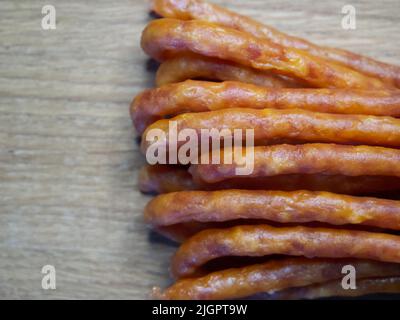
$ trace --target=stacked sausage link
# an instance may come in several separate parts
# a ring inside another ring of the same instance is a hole
[[[146,53],[161,63],[156,76],[157,88],[146,90],[135,97],[130,110],[133,123],[142,138],[141,150],[146,153],[155,142],[145,138],[154,129],[164,134],[167,151],[170,143],[169,125],[173,120],[179,130],[192,129],[200,136],[201,129],[253,129],[255,148],[239,152],[253,152],[253,171],[247,176],[238,176],[237,169],[242,165],[238,161],[211,163],[147,165],[140,172],[139,185],[142,192],[159,194],[145,208],[145,219],[156,231],[181,244],[171,261],[171,274],[178,281],[166,290],[154,289],[154,296],[161,299],[225,299],[249,297],[271,299],[309,299],[332,296],[356,296],[375,292],[400,293],[400,202],[389,198],[400,190],[400,68],[343,50],[317,46],[305,40],[289,36],[274,29],[215,5],[198,0],[154,0],[152,9],[164,18],[151,21],[143,32],[141,44]],[[352,265],[356,270],[357,290],[342,289],[342,267]],[[224,148],[219,152],[233,155],[237,150]],[[184,145],[178,142],[177,150]]]

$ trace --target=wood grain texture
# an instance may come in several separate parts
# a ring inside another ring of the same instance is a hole
[[[149,197],[139,194],[136,181],[138,169],[144,161],[138,150],[128,113],[128,106],[133,96],[142,89],[153,85],[154,74],[139,46],[140,33],[149,19],[147,2],[138,0],[56,1],[1,0],[0,5],[0,293],[0,298],[59,299],[93,298],[144,299],[153,285],[166,286],[170,281],[168,274],[169,258],[175,248],[158,237],[151,234],[142,219],[142,210]],[[357,30],[346,31],[341,28],[341,8],[347,1],[326,1],[259,0],[239,1],[214,1],[290,33],[305,37],[318,43],[346,48],[389,62],[400,64],[399,1],[351,1],[357,11]],[[48,31],[41,30],[41,6],[51,3],[57,9],[57,29]],[[57,273],[57,289],[44,291],[41,287],[41,267],[47,264],[55,265]]]

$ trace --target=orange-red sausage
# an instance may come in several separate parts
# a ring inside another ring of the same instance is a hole
[[[161,235],[174,242],[178,243],[182,243],[197,233],[204,230],[210,229],[234,227],[241,225],[255,225],[266,224],[270,226],[278,228],[283,227],[294,227],[299,226],[299,223],[292,222],[290,223],[280,223],[269,220],[255,219],[238,219],[236,220],[232,220],[221,222],[196,222],[196,221],[165,226],[161,226],[153,227],[153,230]],[[392,234],[399,234],[397,231],[359,224],[332,225],[330,224],[318,222],[306,222],[300,224],[301,226],[315,228],[324,228],[362,231]],[[229,266],[229,263],[225,264]]]
[[[345,50],[334,48],[318,46],[306,40],[288,35],[274,28],[258,22],[248,17],[238,14],[216,5],[199,0],[153,0],[152,9],[160,15],[164,17],[186,20],[198,19],[207,21],[250,33],[255,36],[261,38],[265,38],[286,48],[297,48],[308,52],[314,56],[339,63],[362,73],[379,78],[390,84],[400,87],[400,67],[398,66],[385,63]]]
[[[400,201],[362,197],[357,197],[324,192],[313,192],[304,190],[291,192],[254,190],[238,190],[203,191],[186,191],[170,193],[157,196],[150,201],[145,208],[144,215],[146,222],[155,227],[169,226],[182,223],[199,222],[223,222],[241,219],[255,219],[268,220],[283,223],[300,223],[316,221],[335,225],[354,224],[360,224],[390,229],[400,230]]]
[[[362,195],[396,191],[400,190],[400,178],[394,177],[372,176],[346,176],[336,175],[332,176],[324,175],[301,174],[297,175],[281,175],[272,177],[260,178],[245,178],[229,179],[218,183],[210,184],[199,183],[198,181],[193,181],[192,177],[185,167],[162,165],[147,165],[142,168],[139,175],[139,189],[145,193],[157,194],[164,193],[188,190],[200,190],[239,189],[284,190],[288,191],[301,190],[327,191],[344,194]]]
[[[255,37],[250,34],[204,21],[196,20],[185,21],[173,19],[157,19],[149,23],[142,34],[141,44],[144,51],[156,60],[161,61],[183,54],[193,53],[234,62],[245,66],[264,71],[270,71],[276,74],[303,80],[313,87],[379,89],[387,87],[381,80],[369,77],[346,67],[318,58],[298,49],[283,47],[268,40]]]
[[[175,83],[189,79],[198,79],[219,80],[223,81],[228,80],[233,80],[248,83],[256,84],[262,86],[274,88],[285,87],[287,88],[299,86],[299,83],[291,79],[278,76],[270,72],[265,72],[231,62],[213,58],[196,55],[184,55],[172,58],[165,61],[161,64],[156,74],[156,85],[159,86],[171,83]]]
[[[355,267],[357,271],[357,282],[365,277],[382,276],[398,276],[400,271],[400,266],[396,264],[368,261],[353,259],[317,259],[291,258],[238,268],[232,268],[215,272],[201,277],[195,278],[182,279],[178,281],[170,287],[163,291],[156,289],[153,291],[156,299],[200,299],[204,300],[209,299],[228,299],[241,298],[264,292],[273,292],[282,290],[288,288],[305,286],[338,279],[342,279],[343,275],[341,271],[344,265],[351,265]]]
[[[192,276],[198,272],[199,268],[207,262],[220,257],[235,256],[264,256],[278,254],[297,256],[335,258],[353,258],[368,259],[386,262],[400,263],[400,236],[362,231],[301,227],[276,228],[266,225],[253,225],[249,226],[238,226],[226,229],[211,229],[199,232],[183,243],[173,257],[171,264],[171,273],[175,278],[179,278]]]
[[[145,165],[140,169],[138,181],[139,190],[144,193],[155,194],[179,191],[183,190],[187,190],[196,189],[196,186],[193,181],[190,174],[188,173],[187,169],[178,166],[160,165]]]
[[[268,88],[240,82],[228,81],[220,83],[188,80],[180,83],[166,85],[158,88],[143,91],[133,101],[130,109],[133,122],[138,132],[142,134],[146,127],[152,123],[166,116],[174,116],[178,114],[189,112],[201,112],[232,108],[245,108],[262,109],[266,108],[287,109],[296,108],[327,113],[376,115],[391,116],[400,116],[400,91],[385,91],[333,89],[308,89],[293,88],[289,89],[272,86]]]
[[[251,148],[246,149],[247,172],[243,171],[247,177],[265,177],[286,174],[315,174],[352,176],[373,175],[400,177],[400,150],[380,147],[339,145],[331,144],[312,144],[294,145],[280,144],[282,145],[267,146]],[[233,160],[229,163],[213,164],[191,164],[190,171],[194,179],[208,183],[213,183],[237,177],[239,173],[238,169],[244,167],[244,164],[234,157],[235,148],[230,151],[225,150],[225,156]],[[251,153],[254,157],[249,157]]]
[[[204,130],[214,129],[217,134],[214,139],[220,140],[234,137],[234,130],[240,129],[244,138],[247,129],[254,130],[255,145],[265,145],[286,142],[290,143],[307,142],[328,142],[344,144],[358,144],[394,147],[400,147],[400,119],[389,117],[384,117],[361,115],[348,115],[321,113],[298,109],[263,109],[233,108],[197,113],[185,113],[172,118],[159,120],[148,126],[143,135],[141,148],[144,153],[154,142],[149,133],[154,133],[154,128],[161,136],[161,140],[157,140],[157,146],[162,145],[168,146],[171,123],[177,127],[177,134],[185,129],[190,129],[200,141]],[[187,142],[182,140],[177,142],[178,148]],[[198,143],[199,149],[202,144]]]
[[[357,297],[370,294],[392,293],[400,293],[400,277],[396,276],[392,277],[384,277],[378,272],[375,278],[357,279],[356,285],[356,289],[351,289],[345,290],[342,286],[341,279],[323,283],[302,287],[286,289],[272,294],[262,294],[254,296],[253,298],[260,299],[298,300],[299,299],[315,299],[331,297]]]

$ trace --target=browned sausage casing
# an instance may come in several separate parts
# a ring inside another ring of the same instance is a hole
[[[139,175],[139,189],[145,193],[157,194],[164,193],[188,190],[207,190],[232,189],[282,190],[289,191],[300,190],[327,191],[344,194],[361,195],[373,194],[385,192],[391,192],[400,190],[400,178],[394,177],[372,176],[352,176],[332,175],[333,176],[323,175],[302,174],[294,175],[284,175],[262,178],[245,178],[230,179],[212,184],[199,183],[198,181],[193,181],[192,177],[185,167],[162,165],[147,165],[142,168]]]
[[[247,225],[224,229],[211,229],[202,231],[196,234],[183,243],[173,257],[171,264],[171,273],[176,278],[189,277],[197,273],[199,268],[207,262],[220,257],[235,256],[263,256],[279,254],[296,256],[334,258],[351,258],[368,259],[386,262],[400,263],[400,236],[371,232],[322,228],[298,227],[277,228],[266,225]]]
[[[298,87],[299,83],[291,79],[272,74],[274,73],[262,71],[227,61],[196,55],[182,55],[167,60],[162,63],[156,73],[156,85],[159,86],[191,79],[222,80],[220,81],[231,80],[256,84],[262,86],[274,88],[284,87],[288,88],[293,87]]]
[[[250,33],[256,37],[269,39],[271,41],[287,48],[295,48],[307,51],[314,56],[329,60],[335,61],[352,69],[381,79],[390,84],[400,87],[400,67],[375,60],[374,59],[341,49],[318,46],[306,40],[288,35],[276,29],[258,22],[248,17],[238,14],[216,5],[199,0],[154,0],[152,9],[160,15],[164,17],[186,20],[196,19],[203,20],[233,28],[242,31]]]
[[[262,219],[284,223],[300,223],[316,221],[337,225],[352,224],[361,224],[390,229],[400,230],[400,201],[373,198],[349,196],[325,192],[297,191],[290,192],[278,191],[248,190],[221,190],[219,191],[185,191],[166,194],[157,196],[148,203],[145,209],[144,215],[146,222],[155,227],[175,225],[180,223],[197,222],[222,222],[240,219]]]
[[[340,88],[380,89],[389,87],[377,78],[372,78],[341,65],[324,60],[311,55],[305,51],[293,48],[285,48],[266,39],[261,39],[246,33],[204,21],[196,20],[185,21],[173,19],[157,19],[149,23],[142,34],[141,44],[144,51],[156,60],[161,61],[184,54],[193,53],[234,62],[252,68],[265,71],[270,71],[276,74],[303,80],[313,87]]]
[[[290,89],[280,88],[268,88],[240,82],[229,81],[221,83],[189,80],[181,83],[166,85],[155,89],[145,90],[136,97],[131,105],[131,114],[133,122],[138,132],[142,134],[146,127],[152,123],[166,116],[171,116],[188,112],[203,112],[231,108],[243,108],[262,109],[266,108],[285,109],[291,109],[296,108],[327,113],[376,115],[391,116],[400,116],[400,91],[328,89],[306,89],[294,88]]]
[[[254,151],[253,158],[246,155],[247,161],[249,163],[247,177],[265,177],[286,174],[314,174],[354,176],[371,175],[391,176],[400,177],[400,150],[380,147],[339,145],[329,144],[314,144],[292,145],[283,144],[279,145],[250,148]],[[192,164],[190,168],[190,172],[195,179],[209,183],[213,183],[233,178],[238,177],[238,168],[245,166],[234,157],[235,148],[231,150],[232,154],[229,158],[233,159],[231,164],[226,163],[218,164]],[[252,151],[246,151],[247,154],[252,154]],[[225,156],[229,152],[225,150]]]
[[[330,297],[357,297],[369,294],[393,293],[400,293],[400,277],[396,276],[392,277],[385,277],[378,272],[375,278],[359,279],[356,284],[356,289],[346,290],[342,288],[341,279],[333,281],[303,287],[291,288],[274,293],[269,295],[265,294],[257,295],[253,298],[260,299],[272,299],[287,300],[310,299],[316,299]]]
[[[212,128],[220,134],[220,140],[227,135],[233,138],[234,130],[240,129],[244,138],[247,129],[254,130],[255,145],[262,145],[286,142],[290,143],[305,142],[328,142],[344,144],[359,144],[381,146],[400,147],[400,119],[391,117],[384,117],[361,115],[349,115],[322,113],[298,109],[261,109],[233,108],[197,113],[185,113],[170,119],[159,120],[148,126],[143,135],[141,148],[144,153],[153,142],[147,135],[155,129],[160,130],[165,137],[166,147],[170,140],[168,136],[171,123],[176,124],[178,132],[187,129],[193,129],[200,141],[202,130]],[[184,145],[185,141],[178,141],[177,146]],[[164,136],[158,143],[164,143]]]
[[[241,298],[263,292],[277,292],[279,296],[280,290],[293,287],[300,287],[338,279],[342,279],[343,275],[341,271],[344,265],[353,265],[357,271],[357,281],[367,277],[382,276],[398,276],[400,271],[400,266],[397,264],[368,261],[353,259],[317,259],[291,258],[238,268],[232,268],[214,272],[205,276],[180,280],[173,285],[162,292],[158,290],[155,291],[156,298],[163,299],[228,299]]]

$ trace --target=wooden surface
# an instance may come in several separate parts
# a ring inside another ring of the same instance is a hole
[[[146,57],[139,47],[140,34],[149,18],[147,1],[131,0],[106,1],[102,0],[79,1],[0,0],[0,256],[0,298],[119,298],[124,299],[145,298],[153,285],[165,286],[169,283],[168,262],[174,246],[151,234],[142,221],[142,209],[149,197],[140,194],[137,190],[137,172],[144,160],[138,150],[128,113],[128,106],[134,94],[147,87],[152,86],[154,74],[149,70]],[[312,40],[318,43],[346,48],[394,63],[400,64],[400,1],[350,1],[357,9],[357,30],[347,31],[341,28],[341,7],[349,1],[274,0],[228,1],[214,1],[256,18],[280,29]],[[46,4],[53,4],[57,11],[57,29],[48,31],[41,30],[41,7]],[[55,265],[57,289],[45,291],[41,287],[41,267],[47,264]]]

